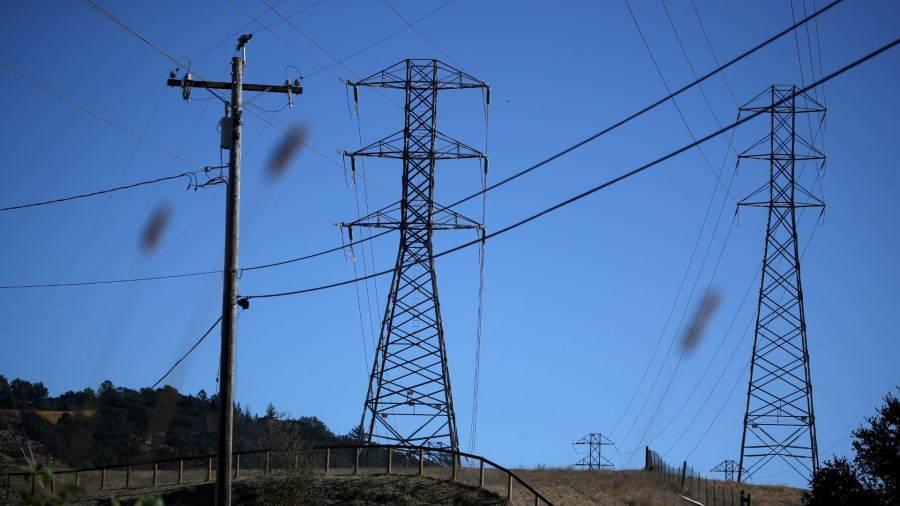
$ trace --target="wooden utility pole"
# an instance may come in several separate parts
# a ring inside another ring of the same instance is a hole
[[[229,176],[227,182],[224,273],[222,308],[219,394],[218,449],[216,475],[215,502],[217,506],[229,506],[231,502],[231,481],[234,403],[234,377],[236,334],[236,319],[239,238],[242,105],[242,91],[276,92],[287,93],[292,104],[292,93],[303,93],[298,81],[293,84],[286,82],[281,86],[243,84],[244,57],[232,57],[232,78],[230,83],[191,80],[189,73],[182,79],[168,79],[167,85],[182,87],[184,100],[189,99],[191,88],[231,89],[230,115],[231,139],[223,135],[223,148],[229,149]],[[226,129],[229,122],[223,121],[221,126]],[[242,49],[248,38],[237,46]]]
[[[231,470],[234,403],[234,368],[235,364],[237,281],[239,238],[240,182],[242,106],[242,84],[243,60],[236,56],[232,60],[231,121],[232,128],[231,141],[229,153],[229,175],[227,183],[224,272],[221,335],[218,437],[218,458],[216,474],[216,505],[221,506],[231,505]]]

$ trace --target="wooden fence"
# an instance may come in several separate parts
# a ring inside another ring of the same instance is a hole
[[[291,456],[277,450],[265,449],[234,453],[232,475],[235,479],[267,475],[285,468],[291,459],[295,468],[302,459],[305,464],[320,470],[325,476],[382,474],[427,476],[448,481],[457,482],[489,490],[511,499],[515,489],[532,497],[534,506],[545,505],[553,506],[551,502],[513,472],[481,456],[441,448],[391,445],[340,445],[316,447],[302,453]],[[13,491],[37,494],[53,494],[64,480],[72,482],[87,492],[210,482],[215,479],[216,454],[82,469],[53,470],[52,479],[46,483],[39,473],[20,472],[7,474],[6,478],[7,500]]]

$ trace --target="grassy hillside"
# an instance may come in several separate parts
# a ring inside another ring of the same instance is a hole
[[[557,469],[534,469],[530,470],[515,470],[516,474],[557,505],[574,506],[598,505],[603,506],[660,506],[689,505],[690,503],[679,498],[677,493],[688,495],[653,473],[637,470],[620,471]],[[716,503],[711,496],[707,502],[706,496],[698,497],[696,493],[690,493],[690,497],[708,505],[722,505],[724,491],[724,504],[731,506],[732,489],[734,493],[734,505],[739,506],[739,491],[743,489],[751,494],[753,506],[799,506],[802,490],[787,487],[771,486],[738,485],[710,479],[710,495],[715,485]],[[512,504],[533,504],[533,500],[522,491],[515,491]]]

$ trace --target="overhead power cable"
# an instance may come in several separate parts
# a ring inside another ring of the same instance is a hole
[[[0,289],[20,289],[43,288],[70,287],[115,284],[162,280],[216,274],[221,274],[223,270],[211,270],[207,271],[135,278],[67,283],[0,285]],[[386,230],[379,233],[342,246],[295,258],[272,263],[238,269],[242,272],[251,271],[281,266],[306,260],[343,250],[348,247],[364,243],[393,232],[393,230]]]
[[[106,194],[122,190],[130,189],[138,187],[186,177],[190,179],[193,183],[194,179],[192,176],[203,173],[207,173],[215,167],[204,167],[202,170],[187,172],[181,174],[154,179],[98,191],[50,200],[8,207],[0,208],[0,212],[11,211],[59,203]]]
[[[458,68],[468,73],[466,69],[454,59],[446,52],[438,46],[412,23],[408,20],[395,8],[386,0],[381,1],[411,29],[415,31],[418,35],[439,52]]]
[[[632,121],[699,84],[711,77],[722,72],[736,63],[753,54],[801,26],[818,17],[845,0],[834,0],[823,8],[814,12],[800,21],[770,37],[761,43],[690,83],[601,131],[550,157],[484,189],[447,206],[451,208],[468,201],[487,192],[504,185],[557,159]],[[89,5],[177,64],[182,65],[178,60],[148,40],[94,3],[90,0],[83,0]],[[285,134],[293,136],[288,132],[270,123],[257,112],[249,111]],[[284,18],[285,16],[273,8],[271,9]],[[203,78],[197,71],[191,70],[197,76]],[[336,57],[332,56],[335,61],[340,62]],[[324,157],[335,163],[332,159]]]
[[[204,334],[200,338],[182,357],[178,359],[166,373],[150,387],[151,390],[155,389],[161,382],[165,380],[184,359],[199,346],[204,339],[210,334],[221,321],[222,317],[220,316]]]
[[[75,107],[80,110],[100,120],[130,136],[135,138],[173,157],[197,168],[202,170],[202,166],[184,158],[177,154],[109,120],[51,89],[43,84],[1,61],[0,65],[13,73],[39,87],[51,94]]]
[[[633,11],[628,0],[624,1],[635,26],[667,93],[671,94],[671,89],[668,84],[660,67]],[[716,179],[718,183],[725,191],[727,196],[735,202],[738,202],[730,193],[730,189],[723,183],[719,174],[717,174],[705,152],[702,148],[698,146],[698,150],[705,163],[710,171]],[[695,135],[677,101],[673,98],[672,103],[692,140],[696,140]],[[719,120],[707,98],[707,104],[712,112],[718,126],[721,127]],[[697,85],[702,95],[706,98],[702,85]],[[689,67],[694,71],[689,59],[687,59]],[[676,36],[680,43],[680,38],[676,32]],[[695,80],[697,78],[696,73],[694,73]],[[684,57],[688,58],[686,52]]]
[[[604,135],[623,126],[690,89],[762,49],[801,26],[816,18],[845,0],[834,0],[834,1],[800,21],[774,35],[715,69],[640,110],[585,139],[529,167],[490,186],[481,192],[477,192],[447,206],[447,208],[451,208],[475,198],[483,193],[504,185],[551,162],[576,150]],[[824,82],[820,79],[817,83]]]
[[[623,119],[587,138],[519,172],[447,206],[447,210],[504,185],[578,149],[604,135],[628,123],[713,76],[723,71],[743,59],[751,55],[794,30],[798,27],[816,18],[845,0],[835,0],[816,12],[814,12],[802,20],[774,35],[752,48],[692,82]],[[133,30],[88,0],[83,0],[92,6],[165,56],[178,63],[176,59],[150,42]],[[805,89],[818,85],[892,47],[889,45],[838,71],[814,83]],[[16,288],[49,287],[55,285],[7,285],[0,288]],[[59,95],[4,64],[0,61],[1,65],[42,87],[55,95]],[[370,279],[392,271],[383,272],[365,276],[359,280]],[[71,101],[60,96],[60,97],[92,115],[96,115]],[[343,249],[343,246],[319,253],[323,254]],[[201,275],[205,273],[194,273],[183,275],[175,275],[174,277]],[[755,116],[753,115],[724,129],[728,129]],[[132,280],[115,280],[110,282],[127,282]],[[706,138],[703,138],[693,144],[705,142]],[[168,153],[165,149],[150,143],[150,144]],[[185,160],[189,164],[201,167],[195,163]],[[311,258],[320,254],[314,254],[304,258]],[[117,124],[109,123],[115,127],[121,129]],[[285,263],[301,260],[295,259]],[[75,286],[75,284],[61,286]],[[140,278],[135,281],[139,281],[145,278]],[[357,243],[367,240],[363,239]],[[282,130],[285,134],[289,133]],[[342,284],[353,282],[349,281]]]
[[[537,219],[583,199],[597,192],[624,181],[683,153],[765,113],[787,101],[843,74],[900,44],[900,38],[893,41],[816,81],[787,95],[782,99],[770,106],[757,110],[746,116],[697,140],[615,178],[603,183],[519,221],[480,238],[462,244],[434,255],[435,259],[451,254],[514,230]],[[304,294],[343,286],[392,273],[393,268],[362,277],[313,287],[283,292],[244,296],[248,300],[254,298],[273,298]],[[549,159],[556,159],[575,148],[569,148],[563,152],[554,155]]]
[[[798,27],[821,15],[844,0],[835,0],[829,4],[786,29],[770,37],[761,43],[708,73],[652,104],[585,139],[519,172],[447,206],[449,209],[511,182],[541,167],[578,149],[604,135],[626,124],[711,77],[777,40]],[[805,90],[823,83],[893,47],[898,41],[893,42],[828,76],[804,88]],[[86,283],[71,283],[73,284],[21,285],[12,285],[0,286],[0,289],[21,288],[44,288],[56,286],[78,286]],[[371,279],[394,271],[383,271],[356,279],[339,283],[333,286],[340,286],[360,280]],[[336,248],[298,259],[286,261],[277,265],[303,260],[335,251],[340,251],[344,246]],[[93,282],[93,284],[124,283],[132,281],[152,280],[157,278],[138,278],[133,280],[115,280],[103,282]],[[162,276],[157,279],[166,279],[170,277],[179,277],[196,276],[222,271],[212,271],[204,273],[181,274],[170,276]],[[667,155],[667,159],[692,146],[707,141],[707,136],[681,150]],[[723,132],[756,116],[757,113],[718,131]],[[140,39],[145,41],[166,56],[172,58],[169,54],[161,50],[139,35]],[[329,285],[305,291],[314,291],[333,287]],[[490,234],[491,238],[507,229]],[[15,70],[0,62],[0,64],[18,74]],[[467,247],[473,245],[475,241],[460,247]],[[520,223],[510,226],[514,228],[525,223]],[[369,239],[363,239],[352,244],[357,244]],[[543,215],[555,209],[551,209],[543,212]],[[109,17],[110,15],[101,9],[103,13]],[[645,165],[640,171],[650,167]],[[137,34],[128,27],[128,31]],[[654,164],[664,160],[658,159]],[[74,104],[85,111],[90,112],[83,108]],[[445,254],[456,250],[452,250],[441,254]],[[370,238],[380,237],[380,234]],[[115,128],[122,128],[114,124]],[[627,173],[624,177],[631,177]],[[117,19],[117,24],[122,24]],[[249,270],[253,268],[245,268]]]
[[[328,71],[333,67],[339,65],[343,65],[346,61],[359,55],[383,43],[401,33],[411,28],[415,25],[439,11],[454,2],[456,0],[449,0],[420,17],[416,19],[406,26],[399,29],[371,44],[333,63],[312,72],[306,75],[307,78],[317,74],[321,72]]]

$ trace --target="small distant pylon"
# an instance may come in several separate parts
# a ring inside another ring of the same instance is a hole
[[[724,473],[725,481],[729,481],[731,482],[735,481],[735,474],[738,470],[740,466],[736,461],[732,460],[726,460],[709,471],[711,472],[719,472]]]
[[[578,449],[578,445],[587,445],[587,455],[574,465],[577,467],[585,467],[588,469],[595,469],[614,468],[614,464],[602,455],[602,446],[613,446],[615,444],[600,433],[590,433],[574,443],[573,447],[577,453],[581,453]]]

